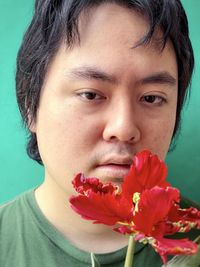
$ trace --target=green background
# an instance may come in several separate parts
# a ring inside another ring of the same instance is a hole
[[[33,5],[33,0],[0,0],[0,203],[10,199],[24,191],[41,183],[43,175],[43,168],[33,161],[29,159],[26,153],[26,146],[27,134],[23,128],[15,97],[15,67],[16,55],[24,32],[32,15]],[[169,181],[175,186],[179,188],[184,195],[200,203],[200,106],[200,32],[200,21],[199,16],[200,4],[200,0],[184,0],[182,1],[189,19],[190,33],[194,49],[196,61],[195,72],[193,78],[190,100],[186,103],[183,115],[182,129],[176,149],[167,156],[167,164],[169,168]]]

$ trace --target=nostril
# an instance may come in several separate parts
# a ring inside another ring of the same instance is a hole
[[[138,126],[134,122],[132,123],[126,123],[127,119],[126,121],[119,120],[121,121],[111,121],[111,122],[106,124],[104,129],[103,130],[103,139],[109,142],[118,142],[131,143],[135,143],[139,141],[140,139],[140,130]]]

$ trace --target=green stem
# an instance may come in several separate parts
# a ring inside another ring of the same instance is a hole
[[[132,267],[133,265],[134,252],[135,248],[135,243],[136,243],[133,236],[131,235],[130,234],[129,241],[127,250],[126,257],[124,267]]]
[[[91,259],[92,267],[100,267],[100,265],[97,259],[93,253],[91,253]]]

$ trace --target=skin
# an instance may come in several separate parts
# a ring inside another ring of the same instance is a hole
[[[133,48],[148,30],[148,22],[142,17],[133,11],[114,4],[104,4],[81,15],[79,26],[81,43],[68,50],[63,43],[48,70],[42,90],[36,119],[30,128],[37,136],[39,149],[45,168],[45,177],[44,182],[35,192],[37,202],[42,211],[47,218],[64,236],[81,249],[101,253],[116,250],[126,245],[128,238],[111,231],[109,227],[95,225],[83,220],[71,210],[68,204],[68,197],[75,193],[70,182],[76,173],[82,172],[87,176],[99,177],[103,181],[110,181],[120,184],[128,171],[135,153],[147,148],[164,160],[171,141],[175,123],[177,99],[177,67],[176,56],[172,45],[169,41],[161,53],[155,40],[162,34],[158,31],[154,39],[147,45]]]

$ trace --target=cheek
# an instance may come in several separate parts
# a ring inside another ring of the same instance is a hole
[[[99,137],[99,129],[97,126],[97,122],[89,118],[85,118],[79,114],[78,114],[76,110],[70,108],[65,111],[56,112],[46,111],[40,113],[38,117],[37,128],[37,133],[38,143],[40,148],[40,152],[43,159],[44,163],[51,161],[57,164],[66,166],[73,165],[78,159],[79,163],[80,163],[88,158],[95,146]]]
[[[174,120],[166,121],[158,121],[151,130],[151,134],[149,136],[150,139],[149,142],[151,144],[149,149],[154,153],[158,155],[160,159],[164,160],[169,149],[173,133],[174,128],[175,118]]]

